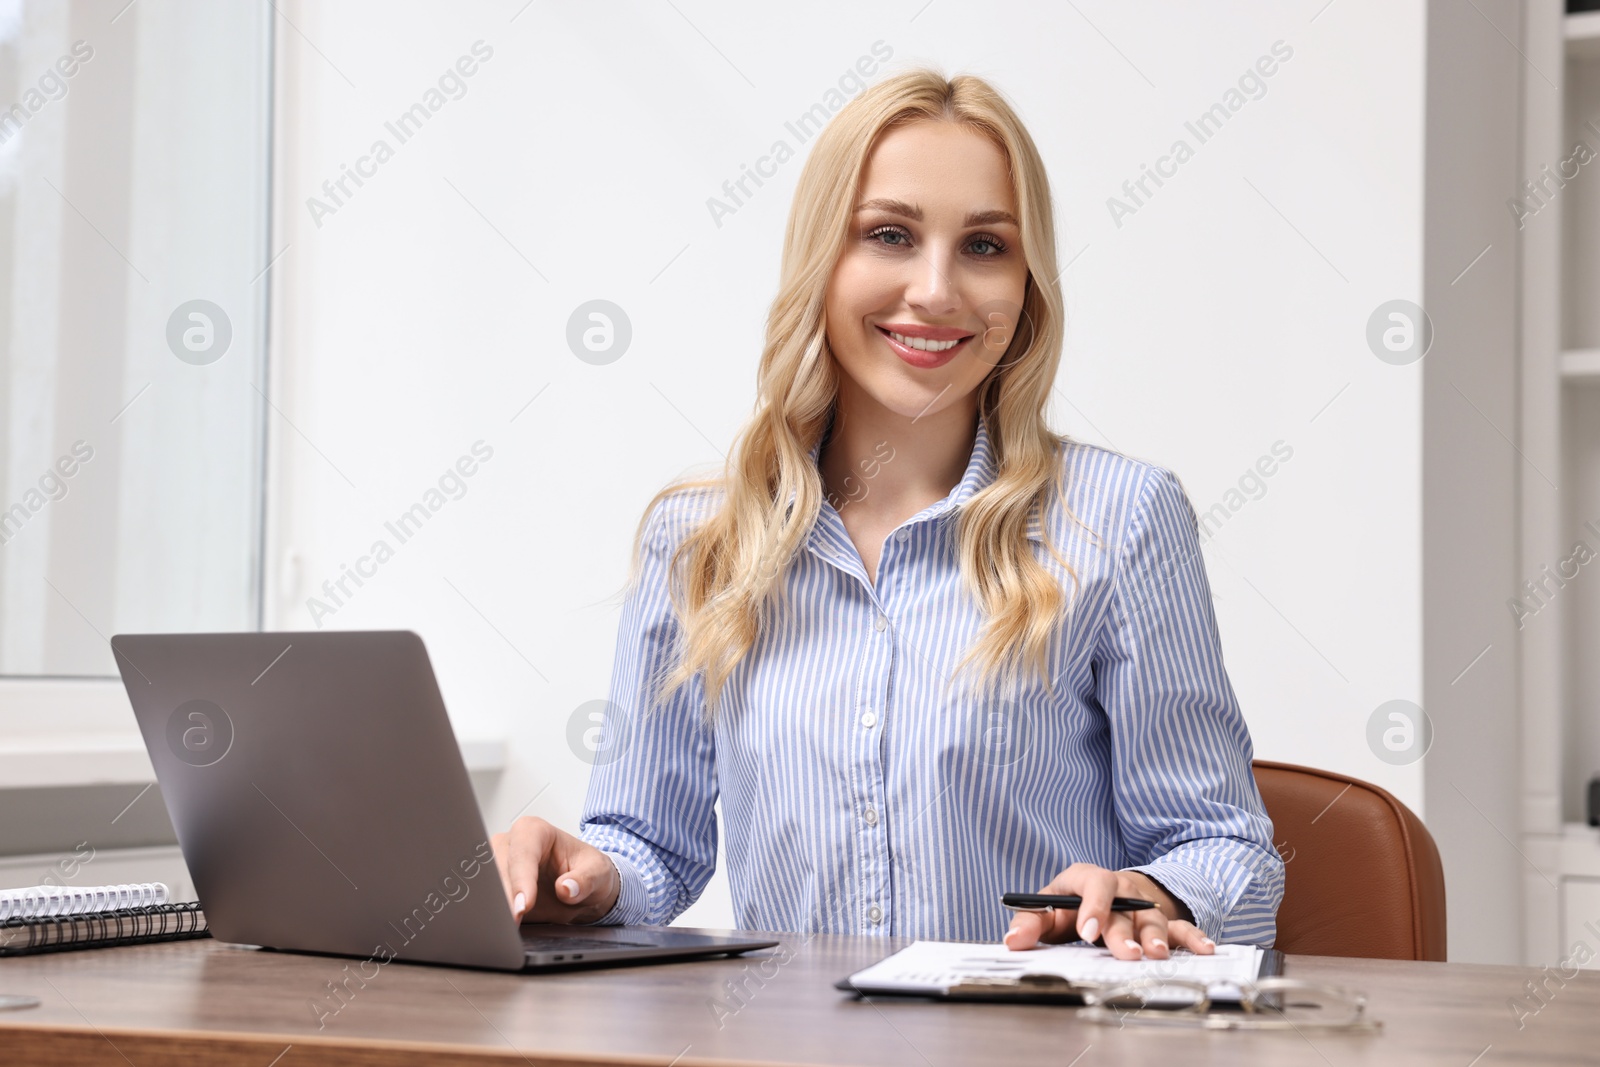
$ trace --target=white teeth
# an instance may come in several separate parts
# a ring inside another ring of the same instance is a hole
[[[920,338],[913,338],[891,331],[886,331],[895,340],[908,347],[926,351],[935,352],[945,351],[961,343],[962,339],[946,341],[937,341]]]

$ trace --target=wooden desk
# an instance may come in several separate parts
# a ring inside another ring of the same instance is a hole
[[[388,964],[321,1022],[311,1003],[343,976],[344,960],[234,948],[209,940],[0,960],[0,992],[33,994],[42,1007],[0,1014],[0,1064],[229,1065],[300,1067],[316,1064],[466,1065],[723,1064],[1044,1064],[1064,1066],[1217,1064],[1398,1065],[1593,1064],[1600,1060],[1600,972],[1586,972],[1563,983],[1551,977],[1544,1007],[1520,1028],[1507,1002],[1543,972],[1511,967],[1289,957],[1288,974],[1362,988],[1385,1028],[1378,1034],[1221,1033],[1104,1027],[1077,1022],[1072,1008],[854,1000],[831,984],[906,941],[789,934],[787,963],[772,951],[761,957],[534,976]],[[733,1000],[726,984],[743,982],[744,994]]]

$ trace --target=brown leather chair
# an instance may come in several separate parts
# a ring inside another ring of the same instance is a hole
[[[1274,828],[1274,841],[1285,863],[1286,887],[1278,914],[1275,947],[1286,953],[1438,961],[1446,960],[1446,899],[1441,860],[1431,835],[1414,813],[1383,788],[1336,773],[1297,765],[1256,760],[1253,765],[1256,781]]]

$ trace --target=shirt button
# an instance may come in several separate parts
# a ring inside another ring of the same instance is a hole
[[[907,541],[910,535],[908,530],[902,529],[895,532],[895,539],[899,542],[903,543]]]
[[[874,623],[875,629],[880,632],[886,630],[888,622],[885,616],[881,615],[876,618]]]
[[[872,728],[877,723],[877,717],[873,711],[869,710],[863,713],[860,718],[861,725],[866,728]]]
[[[875,826],[878,821],[878,815],[874,808],[868,807],[864,812],[863,816],[866,822],[870,826]]]
[[[882,909],[874,903],[869,910],[868,915],[869,920],[874,924],[879,924],[882,920]]]

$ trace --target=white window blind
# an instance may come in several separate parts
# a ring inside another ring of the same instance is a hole
[[[194,0],[0,0],[0,676],[105,676],[117,673],[107,640],[114,632],[246,629],[258,626],[262,524],[271,111],[271,11],[268,3]]]

